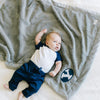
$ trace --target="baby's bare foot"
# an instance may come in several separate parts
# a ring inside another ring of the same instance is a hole
[[[19,91],[18,98],[17,100],[22,100],[23,99],[23,95],[21,91],[20,93]]]
[[[4,86],[3,84],[4,88],[8,89],[9,90],[10,90],[8,84],[4,84]]]

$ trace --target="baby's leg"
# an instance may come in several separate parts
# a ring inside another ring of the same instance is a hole
[[[5,84],[3,85],[4,87],[4,88],[14,91],[17,87],[20,81],[22,81],[22,77],[15,71],[15,72],[12,77],[8,83],[9,84]]]
[[[19,92],[17,100],[22,100],[24,96],[23,96],[22,92]]]

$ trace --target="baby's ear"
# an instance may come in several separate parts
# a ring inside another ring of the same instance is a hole
[[[48,45],[48,41],[47,40],[45,41],[46,45]]]

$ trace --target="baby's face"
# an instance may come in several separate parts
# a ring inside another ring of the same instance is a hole
[[[46,45],[51,49],[54,51],[59,51],[61,47],[61,37],[57,34],[51,34],[47,40],[46,41]]]

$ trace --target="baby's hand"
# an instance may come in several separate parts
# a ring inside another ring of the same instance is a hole
[[[53,71],[49,72],[49,75],[53,77],[57,76],[55,75],[57,74]]]
[[[40,32],[46,33],[47,31],[47,29],[44,29]]]

